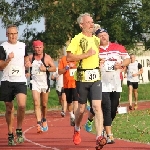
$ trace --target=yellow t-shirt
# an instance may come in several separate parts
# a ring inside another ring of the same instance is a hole
[[[75,78],[77,81],[88,82],[93,82],[99,80],[100,80],[99,60],[99,49],[100,39],[93,35],[92,37],[88,37],[84,35],[81,33],[80,33],[74,37],[71,41],[71,42],[67,48],[66,52],[67,51],[69,51],[73,54],[79,55],[84,53],[88,51],[91,48],[96,51],[96,54],[89,57],[78,62],[77,67],[77,72],[75,74]]]

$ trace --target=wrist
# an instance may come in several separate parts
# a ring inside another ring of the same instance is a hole
[[[66,67],[65,65],[65,70],[70,70],[68,69],[70,68],[68,64]]]
[[[49,67],[50,66],[46,67],[46,72],[49,72]]]

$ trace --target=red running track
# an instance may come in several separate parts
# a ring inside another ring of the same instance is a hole
[[[70,126],[69,118],[68,114],[64,119],[60,115],[60,111],[51,111],[49,112],[48,113],[48,117],[47,117],[49,128],[48,132],[44,132],[41,134],[37,134],[36,131],[36,122],[34,114],[27,114],[25,117],[23,128],[25,138],[25,142],[22,144],[14,146],[7,146],[7,129],[4,116],[0,117],[0,150],[43,150],[47,149],[52,150],[95,150],[95,135],[90,133],[87,133],[84,129],[84,124],[86,121],[87,117],[87,113],[86,113],[82,123],[81,134],[82,141],[80,145],[74,145],[72,141],[73,129],[74,128]],[[116,139],[114,144],[107,145],[102,149],[105,150],[150,150],[150,145],[125,141]],[[139,109],[141,109],[150,108],[150,101],[148,102],[144,102],[140,103],[140,105]],[[15,129],[16,123],[15,125],[14,123],[14,131]]]

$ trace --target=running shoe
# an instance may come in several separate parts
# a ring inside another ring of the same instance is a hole
[[[91,132],[92,131],[93,121],[92,122],[88,120],[87,121],[85,125],[85,128],[87,132]]]
[[[132,110],[133,109],[131,105],[129,105],[129,110]]]
[[[63,111],[61,111],[61,116],[64,117],[65,117],[65,112]]]
[[[108,136],[107,134],[107,144],[114,144],[115,142],[113,136],[113,134],[109,134]]]
[[[16,145],[14,141],[14,137],[13,132],[12,134],[8,134],[8,145],[11,146]]]
[[[43,121],[42,124],[42,128],[44,132],[48,131],[48,128],[47,121]]]
[[[100,135],[96,141],[96,148],[95,146],[96,150],[101,150],[102,149],[104,145],[106,145],[107,142],[105,137],[101,136]]]
[[[17,139],[16,137],[16,142],[19,143],[19,144],[24,142],[24,138],[22,132],[22,130],[20,129],[16,129],[16,133]]]
[[[75,126],[75,119],[74,118],[70,118],[70,124],[71,126]]]
[[[73,140],[74,144],[77,145],[81,143],[80,131],[74,131]]]
[[[138,107],[138,106],[135,102],[134,109],[135,111]]]
[[[39,124],[37,124],[37,133],[42,133],[43,131],[43,129],[41,125]]]

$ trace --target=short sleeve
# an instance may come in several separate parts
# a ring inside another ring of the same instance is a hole
[[[78,44],[79,45],[77,41],[76,37],[72,38],[72,39],[66,50],[68,52],[72,52],[70,53],[75,54],[78,48]]]
[[[138,64],[138,69],[141,69],[142,67],[142,66],[139,62]]]
[[[61,57],[63,58],[59,61],[58,68],[59,69],[64,69],[65,66],[64,65],[63,61],[64,57]]]
[[[0,46],[0,60],[5,60],[6,58],[6,54],[4,49],[3,46]]]
[[[25,46],[25,57],[28,56],[28,48],[29,47]]]

